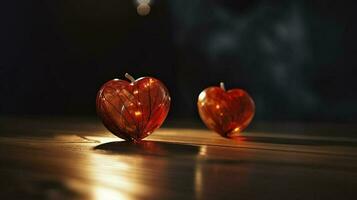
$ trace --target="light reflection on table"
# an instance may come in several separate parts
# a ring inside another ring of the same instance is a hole
[[[357,183],[357,155],[356,146],[349,140],[344,143],[340,141],[330,141],[332,145],[309,138],[302,139],[279,138],[275,136],[260,134],[256,142],[254,137],[240,138],[236,140],[228,140],[206,130],[188,129],[161,129],[147,139],[145,143],[133,145],[118,139],[103,130],[98,130],[82,132],[69,130],[45,129],[52,131],[53,137],[44,136],[28,137],[0,137],[0,160],[2,164],[0,174],[6,182],[1,183],[4,199],[14,198],[21,199],[42,196],[46,199],[122,199],[126,200],[137,199],[224,199],[236,197],[243,199],[255,199],[263,196],[272,199],[289,199],[293,193],[295,198],[306,199],[332,199],[339,196],[349,196],[357,194],[354,188]],[[246,135],[254,136],[254,132]]]

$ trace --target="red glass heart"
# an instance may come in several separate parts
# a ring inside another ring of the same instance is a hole
[[[168,113],[170,106],[170,97],[167,88],[157,79],[150,77],[145,77],[134,80],[130,75],[126,75],[132,82],[116,79],[109,81],[102,86],[97,95],[96,104],[97,112],[106,128],[115,135],[123,139],[131,141],[138,141],[152,133],[156,129],[160,127],[164,121]]]
[[[234,89],[227,91],[225,91],[224,87],[209,87],[201,92],[199,96],[197,105],[200,117],[207,127],[225,137],[231,137],[238,136],[241,131],[247,127],[253,118],[255,111],[255,106],[254,102],[247,92],[241,89]]]

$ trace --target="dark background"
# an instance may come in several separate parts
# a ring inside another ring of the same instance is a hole
[[[102,84],[111,79],[124,77],[124,73],[128,72],[135,77],[152,76],[162,80],[167,86],[172,96],[172,105],[169,116],[171,120],[181,119],[198,120],[196,101],[199,92],[209,86],[218,85],[220,81],[225,81],[227,89],[237,87],[247,90],[255,100],[257,108],[255,121],[283,121],[349,123],[357,122],[356,45],[356,6],[354,1],[316,0],[297,1],[233,0],[156,0],[151,3],[151,13],[144,17],[136,15],[136,2],[124,0],[44,0],[30,1],[13,0],[0,2],[1,29],[0,34],[0,96],[0,115],[9,115],[95,116],[95,101],[96,93]]]

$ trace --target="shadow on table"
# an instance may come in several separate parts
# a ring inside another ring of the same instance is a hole
[[[110,142],[98,145],[94,147],[94,150],[103,150],[110,153],[121,154],[145,154],[159,156],[192,156],[198,154],[200,148],[197,146],[182,144],[178,144],[165,142],[151,141],[141,141],[136,143],[125,141],[119,142]]]
[[[241,142],[245,141],[248,142],[268,143],[273,144],[297,145],[301,145],[322,146],[357,146],[357,141],[355,140],[351,140],[345,139],[341,140],[335,139],[315,139],[295,138],[284,138],[274,137],[254,136],[239,136],[231,139]]]

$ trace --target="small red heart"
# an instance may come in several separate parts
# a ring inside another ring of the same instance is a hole
[[[247,127],[253,118],[255,111],[255,106],[254,102],[247,92],[241,89],[233,89],[225,92],[224,85],[220,87],[210,87],[202,91],[199,96],[197,105],[200,117],[207,127],[225,137],[233,137],[238,135],[241,131]]]
[[[160,127],[164,121],[168,113],[170,106],[170,97],[167,88],[157,79],[150,77],[145,77],[134,80],[130,75],[126,74],[126,77],[130,79],[132,82],[116,79],[109,81],[102,86],[97,95],[96,104],[97,112],[106,128],[115,135],[123,139],[133,141],[138,141],[152,133],[156,129]]]

